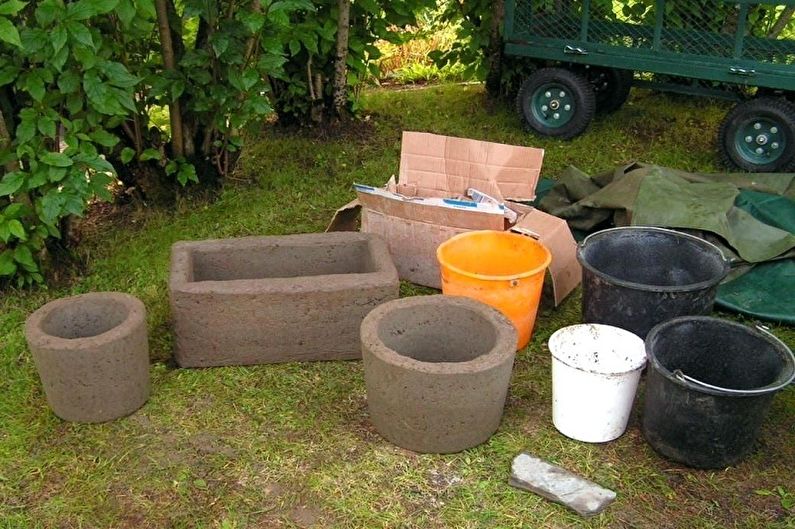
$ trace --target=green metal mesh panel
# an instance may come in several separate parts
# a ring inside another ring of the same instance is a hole
[[[690,55],[720,57],[731,57],[734,49],[734,35],[738,22],[738,5],[717,0],[666,1],[660,49]]]
[[[795,17],[789,18],[784,6],[773,4],[752,5],[747,18],[749,27],[743,42],[742,58],[763,62],[782,64],[795,64]]]
[[[653,0],[591,0],[586,39],[582,39],[581,30],[586,11],[583,0],[517,0],[514,17],[514,37],[558,39],[584,44],[593,43],[623,48],[651,49],[690,56],[735,58],[768,63],[795,64],[795,17],[789,19],[785,6],[774,4],[750,4],[743,20],[740,4],[725,0],[670,0],[658,3]],[[662,25],[656,33],[657,5],[662,7]],[[736,47],[737,28],[744,28],[741,48]]]
[[[599,1],[592,2],[588,37],[588,41],[620,47],[641,48],[652,48],[652,43],[656,9],[653,1],[643,0],[631,0],[624,2],[614,1],[609,2]]]
[[[756,61],[789,64],[795,62],[795,22],[791,21],[777,30],[776,25],[783,16],[788,16],[784,6],[773,4],[749,4],[747,13],[744,18],[740,5],[722,0],[670,0],[666,4],[660,49],[685,54],[712,57],[741,58]],[[736,33],[743,29],[741,49],[736,48]]]
[[[521,38],[530,36],[546,38],[553,38],[571,40],[578,40],[580,35],[580,28],[582,17],[582,1],[542,0],[523,1],[519,0],[516,5],[514,28],[517,36]]]
[[[651,47],[654,19],[654,2],[647,0],[632,0],[625,2],[610,0],[591,0],[587,41],[622,47]],[[580,0],[517,0],[514,21],[514,34],[518,38],[541,37],[568,40],[580,40],[582,22],[585,15],[584,2]],[[625,14],[633,13],[634,17],[629,17]]]

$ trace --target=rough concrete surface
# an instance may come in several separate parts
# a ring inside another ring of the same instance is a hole
[[[436,295],[406,298],[385,303],[373,310],[361,324],[361,337],[368,405],[371,420],[381,435],[398,446],[418,452],[437,453],[457,452],[485,442],[499,426],[511,376],[517,338],[515,328],[500,312],[480,302],[466,298]]]
[[[58,416],[68,421],[85,422],[103,422],[128,415],[142,406],[149,396],[149,362],[145,307],[141,301],[129,294],[106,292],[86,294],[55,300],[38,309],[26,321],[25,334],[42,382],[49,405]]]
[[[169,286],[176,361],[181,367],[202,367],[298,361],[350,359],[361,357],[358,335],[360,323],[367,313],[379,304],[398,297],[399,281],[385,242],[377,236],[352,232],[245,238],[176,243],[172,248],[170,281]]]
[[[515,487],[533,492],[553,501],[561,504],[575,511],[582,516],[593,516],[604,510],[616,497],[615,492],[600,486],[567,470],[525,453],[521,453],[513,460],[511,475],[509,483]]]

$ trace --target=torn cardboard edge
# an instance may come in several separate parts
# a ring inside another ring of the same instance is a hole
[[[391,177],[384,186],[385,190],[405,197],[452,198],[466,195],[468,189],[472,188],[488,195],[518,213],[517,221],[511,225],[501,216],[474,210],[432,207],[408,200],[395,200],[381,194],[357,192],[358,198],[337,210],[326,231],[355,231],[360,216],[360,231],[379,234],[386,239],[401,279],[433,288],[441,288],[441,277],[435,251],[439,245],[454,235],[473,230],[508,230],[536,238],[550,250],[553,258],[548,270],[552,280],[556,307],[581,281],[581,269],[576,257],[576,243],[565,221],[518,202],[533,199],[543,160],[544,150],[407,131],[403,133],[399,178]]]
[[[427,211],[436,211],[440,208],[495,215],[499,218],[510,218],[503,202],[477,202],[466,197],[409,197],[381,188],[376,188],[354,183],[354,188],[359,196],[363,199],[384,199],[381,203],[387,205],[404,203],[429,208]],[[511,212],[516,222],[516,212]]]

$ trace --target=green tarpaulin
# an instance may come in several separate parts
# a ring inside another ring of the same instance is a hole
[[[717,302],[720,306],[764,319],[795,324],[795,197],[795,174],[695,174],[653,165],[632,164],[591,176],[573,167],[568,168],[554,185],[540,186],[545,192],[539,200],[539,208],[566,219],[575,231],[589,232],[613,225],[640,225],[669,227],[694,232],[719,245],[732,261],[733,269],[727,281],[719,287]]]
[[[749,272],[720,286],[716,302],[721,307],[763,319],[795,325],[795,259],[791,258],[757,265]]]

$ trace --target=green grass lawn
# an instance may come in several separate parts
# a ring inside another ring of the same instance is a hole
[[[213,203],[182,203],[172,210],[123,209],[85,229],[80,249],[89,264],[67,287],[3,293],[0,317],[0,528],[330,527],[479,527],[774,528],[795,527],[795,511],[784,508],[795,488],[795,387],[777,396],[753,456],[735,468],[698,472],[661,459],[641,438],[637,408],[626,434],[614,442],[597,445],[575,442],[560,435],[551,423],[550,357],[545,342],[556,328],[578,322],[580,303],[577,293],[558,308],[543,307],[532,343],[518,354],[502,426],[488,443],[456,455],[418,455],[393,446],[376,433],[368,420],[361,363],[356,361],[182,370],[172,364],[166,280],[170,245],[177,240],[322,231],[336,208],[353,197],[351,182],[381,184],[398,169],[401,130],[419,130],[547,148],[544,176],[553,176],[570,163],[591,172],[635,159],[690,170],[715,171],[714,136],[727,105],[696,98],[670,97],[639,90],[619,113],[596,121],[586,135],[568,143],[529,136],[509,107],[488,111],[480,85],[448,85],[419,90],[370,92],[364,95],[366,125],[337,141],[266,131],[246,148],[235,182]],[[150,401],[131,417],[99,425],[70,424],[57,419],[48,408],[21,329],[28,314],[50,299],[95,290],[117,290],[137,295],[149,309],[152,391]],[[617,491],[619,499],[603,514],[587,521],[532,494],[512,489],[507,483],[510,460],[523,449],[550,460]],[[791,345],[795,344],[793,328],[773,327]],[[403,296],[431,292],[404,284]]]

